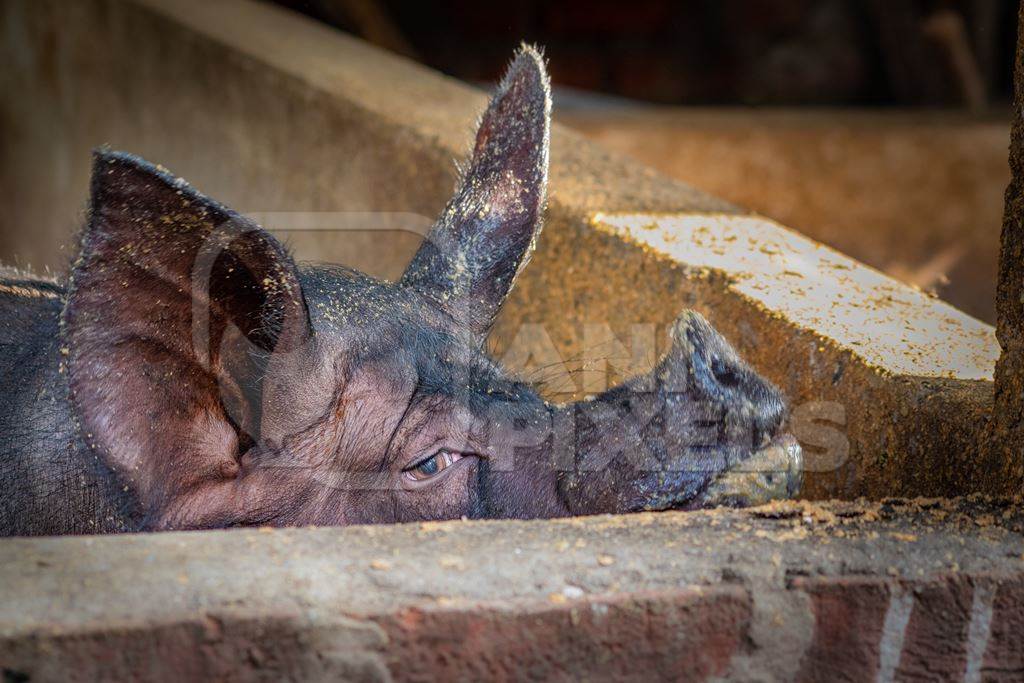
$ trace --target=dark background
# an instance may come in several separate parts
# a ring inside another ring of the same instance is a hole
[[[978,110],[1007,105],[1011,90],[1011,60],[1016,32],[1016,3],[1011,0],[940,1],[936,0],[660,0],[485,3],[470,0],[436,3],[383,0],[275,0],[287,6],[464,80],[488,82],[497,78],[516,44],[523,38],[547,47],[553,80],[558,85],[665,104],[708,105],[833,105],[963,107]]]

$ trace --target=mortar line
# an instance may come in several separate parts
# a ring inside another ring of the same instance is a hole
[[[993,586],[976,582],[973,592],[971,611],[971,617],[968,629],[967,644],[967,658],[963,681],[967,683],[978,683],[981,679],[981,670],[991,631],[991,624],[995,590]]]
[[[892,683],[902,654],[906,632],[914,603],[913,595],[896,585],[891,596],[885,618],[882,635],[879,644],[879,668],[876,680],[880,683]]]

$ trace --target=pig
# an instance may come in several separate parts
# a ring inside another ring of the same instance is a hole
[[[543,60],[536,48],[521,46],[481,118],[471,156],[454,194],[398,282],[386,282],[338,265],[297,264],[273,235],[165,171],[129,154],[102,149],[94,153],[89,210],[70,272],[58,282],[7,269],[0,283],[0,534],[11,535],[101,533],[261,526],[339,525],[467,518],[532,518],[745,504],[796,494],[801,480],[801,447],[782,430],[787,408],[779,391],[752,369],[700,315],[686,310],[671,328],[669,349],[652,371],[583,402],[555,405],[504,370],[486,354],[487,332],[536,243],[544,212],[549,154],[550,88]]]

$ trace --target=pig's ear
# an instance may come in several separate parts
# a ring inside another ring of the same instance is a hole
[[[520,270],[526,265],[541,228],[548,170],[550,102],[549,80],[540,53],[530,46],[521,47],[480,121],[472,158],[460,186],[406,270],[402,282],[425,296],[480,338],[485,335]]]
[[[68,299],[62,318],[63,349],[75,409],[83,439],[135,490],[149,515],[162,515],[184,495],[228,482],[238,474],[240,451],[259,438],[262,375],[272,355],[303,348],[310,334],[308,313],[293,262],[280,244],[260,227],[190,189],[184,182],[127,154],[99,152],[94,158],[90,214],[70,279]]]

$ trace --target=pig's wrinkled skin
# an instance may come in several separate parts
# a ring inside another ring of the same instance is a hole
[[[77,260],[65,282],[53,283],[7,270],[0,283],[0,534],[53,534],[267,525],[345,524],[470,517],[539,517],[751,502],[742,484],[725,483],[748,463],[770,464],[750,479],[776,497],[793,493],[799,481],[799,446],[779,432],[786,409],[778,391],[755,373],[699,315],[684,312],[672,330],[672,347],[654,371],[583,403],[555,407],[503,372],[483,351],[486,333],[540,232],[546,187],[550,103],[547,76],[538,52],[522,47],[482,119],[473,155],[459,188],[399,283],[382,282],[340,266],[295,265],[273,236],[136,157],[102,150],[95,155],[90,211]]]

